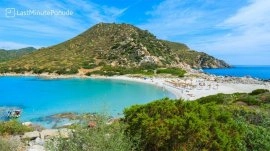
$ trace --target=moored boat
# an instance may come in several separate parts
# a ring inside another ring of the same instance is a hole
[[[8,111],[8,117],[11,118],[16,118],[20,117],[21,113],[21,110],[12,110]]]

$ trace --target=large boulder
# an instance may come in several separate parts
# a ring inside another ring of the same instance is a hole
[[[24,133],[24,136],[23,134],[22,138],[26,138],[32,140],[37,139],[35,138],[40,137],[40,133],[38,131],[34,131],[32,132],[28,132]]]
[[[59,130],[55,129],[44,129],[46,130],[42,130],[40,133],[41,139],[50,138],[54,137],[58,137],[59,135]]]
[[[34,146],[30,146],[30,148],[26,151],[45,151],[45,150],[44,146],[38,145],[32,145]]]

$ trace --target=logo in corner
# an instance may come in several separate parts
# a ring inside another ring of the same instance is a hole
[[[6,17],[15,17],[15,8],[6,8],[5,12],[6,10]]]

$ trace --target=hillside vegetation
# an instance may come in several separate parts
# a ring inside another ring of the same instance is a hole
[[[0,62],[2,62],[18,58],[22,56],[30,53],[36,50],[35,48],[31,47],[26,47],[28,48],[16,49],[12,50],[8,50],[0,49]]]
[[[159,68],[187,68],[191,67],[195,68],[199,68],[203,67],[207,68],[222,67],[228,67],[229,65],[222,61],[203,53],[192,51],[184,44],[165,41],[157,39],[154,35],[145,30],[142,30],[134,26],[127,24],[114,24],[100,23],[79,35],[69,40],[54,46],[40,49],[32,53],[10,61],[4,62],[0,64],[0,72],[12,72],[21,73],[26,72],[41,73],[45,72],[63,74],[73,74],[77,73],[79,69],[85,69],[93,71],[96,71],[105,66],[132,68],[139,68],[149,66]]]

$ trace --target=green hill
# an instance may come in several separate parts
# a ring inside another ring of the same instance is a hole
[[[115,24],[101,23],[96,25],[79,35],[67,41],[51,47],[40,49],[32,53],[10,61],[6,62],[0,64],[0,72],[25,72],[25,71],[37,73],[47,72],[51,73],[68,74],[72,74],[77,73],[79,69],[90,69],[97,70],[105,66],[109,66],[114,68],[121,67],[128,68],[126,69],[145,67],[151,67],[155,68],[159,67],[174,68],[185,68],[187,64],[194,68],[199,68],[204,67],[208,68],[219,67],[228,67],[229,65],[222,61],[203,53],[192,51],[184,44],[170,42],[157,39],[154,35],[145,30],[142,30],[134,26],[127,24]]]
[[[0,49],[0,62],[2,62],[10,60],[21,57],[22,56],[30,53],[36,50],[35,48],[31,47],[27,47],[25,48],[20,49],[8,50]]]

